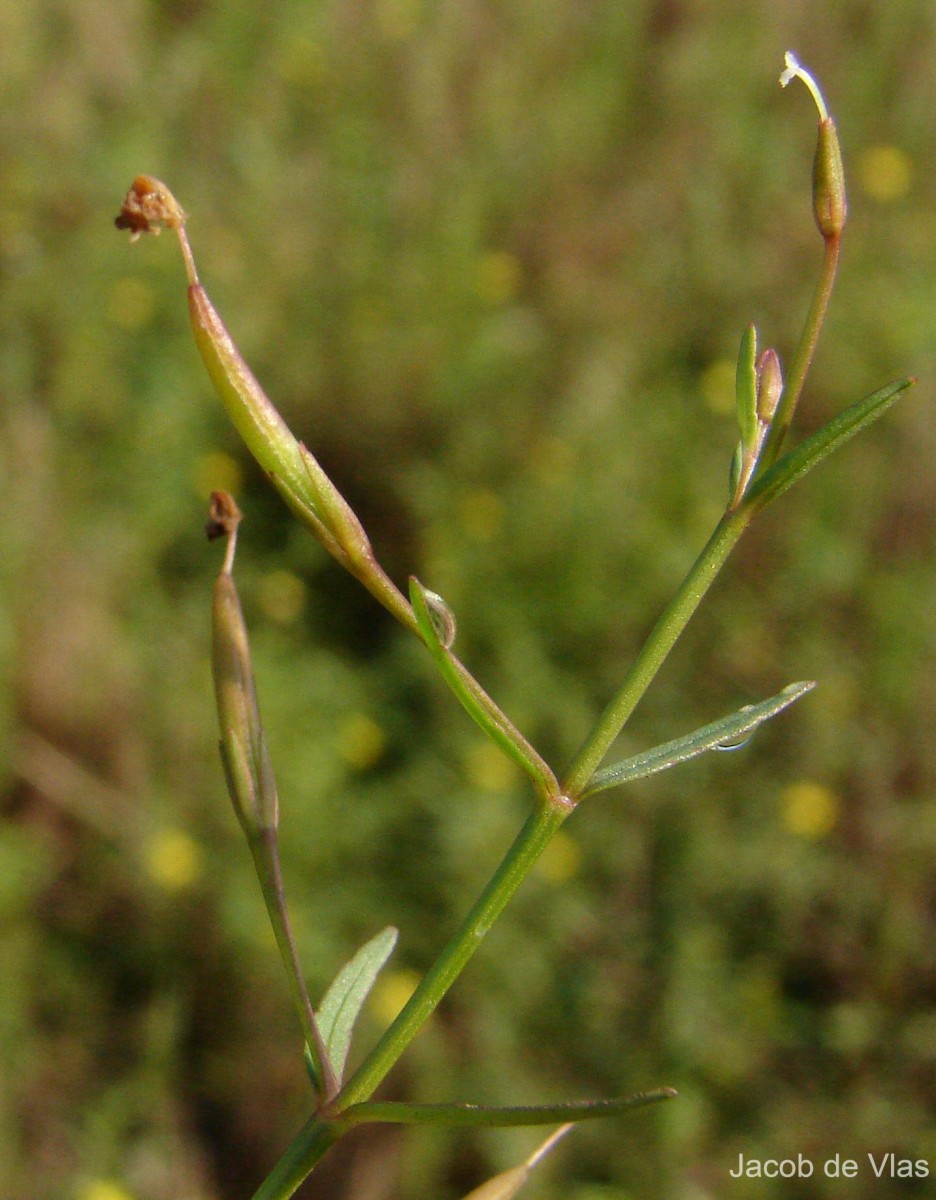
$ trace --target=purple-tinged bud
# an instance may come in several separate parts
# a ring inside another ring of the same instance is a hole
[[[774,349],[768,348],[759,355],[756,366],[757,386],[757,420],[764,425],[770,424],[776,412],[783,390],[783,378],[779,356]]]

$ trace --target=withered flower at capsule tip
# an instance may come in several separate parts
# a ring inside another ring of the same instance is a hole
[[[115,220],[115,226],[121,230],[130,230],[131,241],[135,241],[144,233],[159,233],[163,224],[176,230],[184,226],[186,215],[166,186],[151,176],[139,175],[134,180],[126,195],[119,214]]]
[[[132,240],[147,232],[156,232],[163,223],[176,233],[186,266],[190,319],[195,342],[216,392],[243,441],[295,515],[339,562],[355,575],[406,627],[416,628],[411,608],[377,563],[366,532],[350,506],[303,443],[297,440],[254,376],[200,282],[185,228],[185,214],[165,184],[146,175],[135,178],[116,222],[119,228],[130,230]]]
[[[185,229],[186,215],[166,185],[149,175],[140,175],[132,182],[115,223],[119,229],[129,229],[133,241],[145,233],[158,233],[163,224],[177,234],[186,267],[190,318],[196,344],[217,393],[251,453],[274,482],[292,508],[308,524],[330,552],[347,555],[353,562],[367,562],[371,548],[360,523],[317,462],[293,434],[257,381],[202,286]]]

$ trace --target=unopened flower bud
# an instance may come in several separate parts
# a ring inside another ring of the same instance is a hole
[[[775,415],[783,390],[783,378],[779,356],[773,348],[767,348],[758,357],[756,366],[757,386],[757,416],[760,424],[769,425]]]

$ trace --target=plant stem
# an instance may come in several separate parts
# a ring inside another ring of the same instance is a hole
[[[295,1193],[314,1166],[340,1136],[340,1130],[314,1115],[306,1123],[254,1195],[252,1200],[286,1200]]]
[[[633,711],[699,604],[753,515],[753,510],[742,501],[735,509],[726,512],[676,594],[656,624],[621,686],[572,762],[565,777],[563,791],[568,797],[578,798]],[[761,456],[762,469],[766,469],[776,457],[802,391],[824,321],[836,276],[842,238],[837,236],[825,238],[822,267],[787,380]]]
[[[491,879],[449,943],[371,1052],[326,1110],[306,1123],[253,1200],[287,1200],[343,1131],[339,1115],[351,1105],[368,1100],[445,995],[569,813],[573,806],[557,801],[538,805],[528,818]]]
[[[835,281],[840,254],[841,240],[840,236],[827,238],[824,243],[824,252],[821,270],[805,320],[803,330],[792,361],[777,410],[768,432],[761,458],[759,470],[765,470],[777,457],[784,437],[790,425],[812,361],[826,314]]]
[[[706,545],[654,627],[627,674],[619,690],[610,702],[573,760],[566,774],[563,789],[565,794],[574,799],[580,796],[697,608],[750,520],[752,513],[743,506],[723,515]]]
[[[306,1041],[317,1069],[322,1102],[328,1102],[338,1092],[338,1082],[333,1069],[309,998],[290,925],[281,871],[277,836],[275,830],[264,830],[248,839],[271,923],[285,968],[290,990]]]
[[[333,1107],[339,1112],[353,1104],[368,1099],[449,989],[533,866],[555,832],[569,814],[571,807],[561,803],[546,803],[536,807],[527,819],[497,870],[449,943],[423,978],[412,996],[366,1059],[342,1089]]]

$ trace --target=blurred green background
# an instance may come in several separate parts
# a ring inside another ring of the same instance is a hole
[[[366,1016],[356,1053],[394,1013],[506,847],[530,800],[523,782],[454,705],[423,652],[292,523],[227,426],[189,338],[181,260],[170,237],[130,244],[111,225],[127,186],[143,170],[166,179],[185,207],[204,282],[260,379],[360,512],[393,578],[415,572],[455,608],[462,657],[557,768],[568,761],[719,514],[733,445],[731,363],[746,322],[790,358],[822,253],[808,203],[816,115],[805,89],[776,86],[788,47],[818,73],[840,126],[852,199],[841,280],[797,425],[800,435],[884,382],[914,372],[922,384],[884,420],[767,512],[745,541],[621,740],[632,753],[807,677],[821,687],[735,755],[715,755],[583,806],[383,1090],[387,1097],[525,1104],[675,1085],[679,1101],[574,1132],[525,1194],[532,1200],[678,1200],[932,1195],[932,1180],[875,1180],[867,1153],[936,1161],[936,652],[934,517],[936,11],[929,0],[705,3],[677,0],[21,0],[0,6],[0,541],[3,813],[0,836],[0,1196],[14,1200],[245,1200],[307,1115],[308,1091],[278,961],[219,770],[208,662],[209,592],[221,553],[201,533],[211,487],[233,489],[246,513],[237,564],[282,798],[286,882],[314,995],[361,942],[389,922],[401,927],[400,946]],[[379,1132],[342,1143],[300,1193],[309,1200],[452,1200],[533,1149],[536,1133]],[[738,1159],[856,1157],[856,1180],[731,1180]]]

